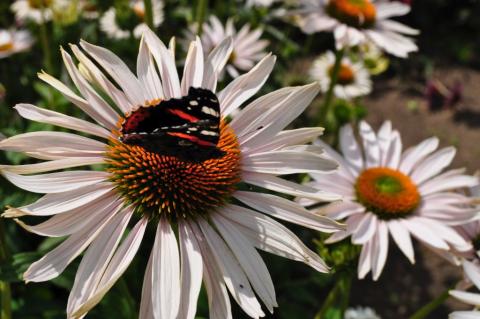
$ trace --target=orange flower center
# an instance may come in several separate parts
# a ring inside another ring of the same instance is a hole
[[[0,43],[0,52],[11,51],[9,50],[13,49],[13,45],[14,46],[12,41],[4,43]]]
[[[366,28],[370,27],[375,23],[376,17],[376,8],[374,4],[369,0],[330,0],[327,6],[326,10],[329,15],[346,24],[358,28]]]
[[[421,199],[417,187],[409,177],[399,171],[384,167],[365,169],[358,177],[355,186],[356,190],[357,200],[373,213],[384,219],[401,218],[413,212],[419,204]]]
[[[140,146],[125,144],[118,140],[120,134],[118,130],[114,130],[106,155],[112,182],[116,185],[118,191],[143,214],[149,214],[153,217],[165,214],[185,217],[207,213],[224,204],[228,199],[235,189],[236,184],[240,182],[240,147],[233,129],[222,120],[220,127],[220,136],[217,147],[225,153],[219,158],[208,159],[201,162],[195,161],[186,161],[171,155],[164,155],[146,150]]]
[[[354,72],[352,68],[348,65],[343,63],[340,65],[340,69],[338,74],[337,83],[341,85],[346,85],[351,84],[354,82],[355,78]],[[332,77],[333,69],[333,64],[329,69],[329,76]]]

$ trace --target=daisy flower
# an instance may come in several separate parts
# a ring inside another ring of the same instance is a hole
[[[34,41],[31,35],[28,31],[22,30],[16,30],[12,29],[8,30],[4,29],[0,29],[0,59],[8,57],[13,54],[25,51],[29,49],[32,45]]]
[[[364,66],[361,62],[353,62],[347,57],[343,57],[340,66],[337,82],[334,88],[334,93],[336,97],[348,100],[357,97],[366,95],[370,93],[372,88],[372,84],[368,70]],[[311,79],[319,82],[323,93],[326,93],[330,87],[332,72],[335,62],[335,54],[330,51],[318,57],[313,63],[313,66],[310,72],[310,77]]]
[[[84,252],[67,305],[68,318],[80,318],[96,305],[124,272],[136,254],[148,225],[157,229],[144,279],[139,318],[194,318],[202,279],[207,291],[211,318],[232,318],[229,293],[250,317],[258,318],[264,315],[258,296],[270,312],[277,306],[272,280],[256,248],[305,263],[322,273],[328,270],[323,260],[305,246],[292,232],[267,215],[329,233],[344,227],[330,218],[312,214],[296,203],[271,193],[301,196],[319,200],[334,200],[337,196],[282,179],[283,175],[336,169],[337,163],[323,157],[318,146],[304,145],[322,133],[322,128],[283,129],[303,111],[319,91],[318,84],[284,88],[256,99],[247,105],[229,122],[229,115],[260,90],[274,67],[275,57],[269,54],[247,73],[234,80],[221,91],[217,91],[217,78],[232,52],[232,39],[225,39],[205,60],[200,39],[192,42],[185,63],[182,80],[177,73],[173,46],[167,48],[151,30],[147,29],[140,43],[136,75],[110,50],[81,41],[80,47],[72,45],[73,54],[89,72],[92,82],[79,71],[72,57],[62,49],[62,56],[67,70],[80,95],[52,76],[41,72],[39,77],[62,93],[94,121],[87,121],[27,104],[19,104],[15,108],[24,118],[82,132],[92,137],[64,132],[31,132],[7,138],[0,142],[0,149],[21,152],[44,161],[33,164],[0,166],[3,175],[19,188],[47,195],[32,204],[7,210],[3,216],[15,218],[28,231],[47,237],[68,237],[65,241],[29,267],[23,276],[26,282],[42,282],[56,277],[77,257]],[[36,225],[25,225],[20,216],[52,216],[48,220]],[[100,163],[102,170],[69,169]],[[253,192],[249,186],[270,190]],[[115,107],[107,103],[103,96],[109,96]],[[125,237],[128,223],[135,224]]]
[[[208,21],[203,24],[201,40],[206,54],[210,53],[218,45],[227,37],[233,37],[233,51],[227,62],[226,70],[230,76],[234,78],[238,76],[240,71],[245,71],[251,69],[255,63],[259,61],[265,54],[265,49],[269,43],[267,40],[260,40],[263,31],[260,28],[252,30],[250,25],[246,24],[237,32],[232,19],[228,19],[224,26],[216,16],[211,16]],[[188,40],[194,38],[196,33],[196,27],[193,26],[187,36]]]
[[[80,0],[79,5],[81,9],[81,13],[83,18],[90,20],[93,20],[99,18],[100,14],[96,5],[90,0]]]
[[[449,319],[476,319],[480,318],[480,311],[476,310],[480,308],[480,293],[476,293],[468,292],[460,290],[452,290],[449,292],[452,297],[470,305],[475,306],[475,310],[469,311],[455,311],[449,315]],[[477,290],[480,290],[480,269],[479,265],[469,261],[463,259],[463,267],[464,273],[469,280],[473,283]]]
[[[402,145],[399,131],[393,130],[390,122],[385,122],[377,133],[363,120],[358,127],[362,146],[357,143],[353,129],[349,124],[340,130],[340,147],[343,157],[319,140],[317,144],[325,147],[329,156],[340,163],[339,171],[328,175],[315,173],[310,174],[314,179],[309,186],[325,189],[342,195],[344,200],[319,209],[318,213],[340,220],[345,220],[348,230],[334,234],[328,239],[329,243],[340,241],[350,236],[353,244],[362,245],[358,266],[358,275],[362,280],[371,270],[374,280],[378,279],[386,263],[389,246],[389,233],[400,249],[411,263],[415,263],[412,236],[430,247],[441,250],[449,250],[451,246],[458,251],[468,251],[472,246],[454,230],[452,226],[468,222],[478,217],[478,211],[468,204],[471,200],[465,196],[451,191],[461,188],[474,186],[479,182],[475,177],[466,175],[462,169],[443,171],[453,160],[456,151],[452,146],[437,150],[439,142],[438,138],[430,138],[417,145],[402,152]]]
[[[38,24],[42,23],[42,22],[51,20],[52,16],[52,12],[50,8],[54,0],[17,0],[11,4],[11,9],[15,15],[16,21],[22,22],[30,20]]]
[[[133,34],[135,38],[140,38],[144,31],[144,30],[148,28],[144,21],[145,13],[144,0],[131,0],[126,11],[127,12],[126,16],[119,17],[116,7],[109,8],[100,19],[100,29],[112,39],[125,39],[131,36],[130,29],[126,26],[132,23],[134,24],[133,28]],[[163,22],[164,16],[163,10],[164,4],[163,0],[152,0],[153,18],[153,24],[156,29]]]
[[[277,1],[278,0],[247,0],[246,3],[247,7],[270,7],[273,3]]]
[[[403,35],[417,35],[418,31],[407,26],[389,19],[392,17],[406,15],[410,10],[410,6],[399,2],[390,2],[382,0],[299,0],[301,8],[297,12],[296,20],[298,24],[306,34],[325,31],[334,32],[337,48],[352,47],[369,40],[390,54],[400,57],[406,58],[409,53],[419,50],[414,42]]]

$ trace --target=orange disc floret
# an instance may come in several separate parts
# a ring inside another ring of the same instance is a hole
[[[371,26],[375,23],[376,17],[376,8],[374,4],[369,0],[330,0],[327,6],[327,10],[328,14],[342,22],[349,25],[359,28],[367,28]]]
[[[222,120],[220,127],[220,136],[217,147],[224,152],[221,157],[206,160],[201,162],[195,161],[185,161],[173,156],[168,156],[146,150],[140,146],[124,144],[116,138],[121,134],[116,130],[110,141],[106,157],[109,166],[108,170],[111,174],[111,181],[116,185],[116,189],[144,214],[172,214],[185,217],[205,213],[224,204],[235,189],[236,184],[240,182],[240,147],[233,130]]]
[[[372,212],[385,219],[400,218],[413,212],[419,205],[421,198],[416,185],[413,182],[410,177],[397,170],[384,167],[365,169],[358,177],[355,185],[357,200]]]
[[[355,75],[353,70],[351,66],[347,64],[342,63],[339,70],[338,74],[337,83],[341,85],[346,85],[351,84],[353,83],[355,79]],[[333,66],[331,66],[329,70],[329,75],[331,78],[333,71]]]

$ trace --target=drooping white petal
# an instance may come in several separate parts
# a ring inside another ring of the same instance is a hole
[[[389,231],[393,239],[399,248],[412,264],[416,263],[415,262],[414,250],[410,234],[406,228],[399,222],[395,220],[390,220],[388,224]]]
[[[152,288],[153,282],[153,270],[152,266],[153,260],[153,250],[149,258],[146,269],[145,270],[143,283],[141,297],[141,301],[139,315],[139,319],[150,319],[154,318],[153,307],[153,292],[152,294],[153,286]]]
[[[220,103],[222,116],[227,116],[255,94],[256,94],[266,81],[272,70],[275,63],[276,57],[269,54],[264,58],[253,68],[247,73],[235,79],[220,92],[218,94],[218,98]]]
[[[359,133],[362,139],[363,145],[365,152],[365,164],[367,168],[379,166],[381,158],[380,147],[378,142],[377,137],[371,126],[366,123],[365,121],[361,121],[359,127]]]
[[[320,214],[325,215],[336,220],[341,220],[350,216],[364,212],[365,208],[361,205],[354,202],[347,201],[343,202],[334,202],[316,211]]]
[[[212,51],[208,56],[207,60],[205,61],[203,83],[202,87],[211,90],[212,92],[216,91],[217,84],[217,80],[224,67],[231,55],[233,48],[233,40],[231,37],[227,37],[216,47]]]
[[[233,297],[243,310],[252,318],[258,318],[264,316],[263,312],[260,305],[257,300],[248,280],[243,270],[238,261],[223,240],[209,224],[203,220],[199,220],[198,223],[204,235],[214,257],[223,275],[223,279],[228,289]]]
[[[346,160],[350,165],[357,173],[364,169],[364,164],[361,150],[356,140],[355,141],[355,136],[352,127],[349,125],[344,125],[340,130],[339,136],[340,138],[340,148]]]
[[[352,243],[359,245],[364,244],[372,238],[380,226],[380,222],[374,214],[366,214],[365,216],[359,224],[357,229],[352,235]]]
[[[449,319],[480,319],[480,312],[474,310],[472,311],[456,311],[452,313],[449,315]]]
[[[463,260],[463,268],[466,275],[474,284],[477,288],[478,289],[480,289],[480,270],[479,266],[467,260]]]
[[[118,245],[132,215],[133,211],[120,213],[113,217],[103,230],[95,239],[87,250],[76,273],[75,280],[68,299],[67,313],[70,318],[78,307],[87,301],[90,296],[95,290],[104,272]]]
[[[364,279],[366,275],[370,272],[372,265],[372,245],[374,245],[373,240],[371,240],[362,246],[357,269],[359,279]]]
[[[312,251],[305,246],[293,233],[281,224],[266,216],[236,205],[228,205],[224,210],[219,212],[224,217],[238,224],[242,233],[258,248],[286,258],[303,262],[320,272],[328,272],[328,267],[322,259]]]
[[[414,218],[409,218],[411,219],[401,221],[403,226],[415,237],[431,246],[439,249],[448,250],[449,248],[448,244],[441,238],[431,230],[428,226],[421,222],[419,222]]]
[[[343,228],[340,224],[327,217],[313,214],[294,202],[274,195],[262,193],[240,191],[234,192],[234,197],[249,206],[259,211],[270,215],[277,218],[323,232],[329,233],[338,231]]]
[[[423,183],[419,187],[419,191],[423,196],[439,192],[464,188],[469,188],[474,186],[478,184],[478,178],[474,176],[464,175],[460,173],[464,170],[450,170],[431,179]]]
[[[431,153],[437,149],[439,142],[438,138],[434,137],[422,141],[420,144],[406,150],[402,155],[401,164],[400,162],[399,170],[405,174],[409,175],[417,164],[423,159]]]
[[[180,305],[178,319],[194,319],[197,307],[197,301],[201,286],[203,269],[203,260],[198,242],[193,231],[190,227],[188,222],[179,219],[179,235],[181,258],[181,272],[180,276],[181,280],[181,288]]]
[[[157,99],[163,99],[164,97],[162,86],[162,84],[155,68],[151,54],[147,47],[145,42],[145,38],[142,36],[140,43],[139,53],[137,59],[137,73],[138,79],[144,88],[145,88],[147,101],[151,101]]]
[[[20,174],[31,174],[40,173],[63,169],[97,164],[102,164],[106,161],[103,156],[93,157],[75,157],[49,161],[34,164],[16,165],[0,165],[0,170],[5,170],[13,173]]]
[[[377,231],[373,244],[372,265],[372,275],[375,282],[379,278],[384,267],[386,262],[388,251],[389,242],[388,235],[388,229],[385,221],[379,221]]]
[[[242,180],[247,183],[268,189],[274,191],[298,197],[303,197],[320,201],[330,201],[339,200],[341,197],[337,194],[330,193],[307,186],[299,184],[268,174],[246,172],[242,172]]]
[[[450,293],[449,294],[455,298],[463,302],[471,305],[476,306],[480,305],[480,294],[478,293],[467,292],[463,291],[456,290],[452,290],[448,292]],[[460,318],[470,318],[468,317],[463,317],[463,316]],[[477,317],[473,317],[471,318],[475,318]]]
[[[165,218],[161,218],[158,225],[153,250],[153,288],[153,306],[155,317],[169,319],[175,319],[178,313],[180,298],[180,266],[178,245],[175,235],[169,223]]]
[[[237,259],[257,294],[265,304],[270,312],[273,313],[273,308],[278,306],[276,302],[275,292],[272,280],[266,266],[261,257],[250,242],[235,226],[232,222],[219,215],[212,216],[212,220]]]
[[[104,296],[111,288],[126,270],[136,254],[142,241],[148,221],[147,219],[143,218],[135,225],[129,234],[121,244],[115,253],[111,260],[95,290],[88,299],[73,315],[80,318],[101,301]]]
[[[110,132],[98,125],[84,120],[69,116],[53,111],[37,107],[31,104],[25,104],[21,103],[14,107],[23,118],[43,123],[55,125],[62,127],[98,136],[107,139],[110,137]]]
[[[101,215],[94,219],[80,231],[72,235],[57,247],[45,255],[39,260],[33,263],[23,275],[25,282],[40,282],[52,279],[56,277],[79,255],[87,248],[89,244],[93,241],[120,209],[122,205],[122,201],[117,201],[115,208]]]
[[[262,152],[276,150],[289,146],[294,145],[299,145],[311,142],[319,136],[323,134],[324,128],[314,127],[312,128],[303,128],[291,130],[285,130],[280,132],[272,137],[270,141],[264,144],[257,145],[257,146],[247,150],[242,151],[244,154],[248,154],[258,152]]]
[[[16,186],[28,191],[32,192],[45,194],[48,193],[59,193],[73,190],[87,186],[91,186],[106,180],[109,178],[109,173],[98,171],[66,171],[37,175],[25,176],[16,174],[5,170],[1,172],[3,176]]]
[[[185,62],[184,70],[182,79],[181,84],[182,95],[187,95],[190,87],[194,87],[197,88],[202,87],[203,78],[204,74],[204,54],[201,42],[199,38],[197,38],[196,41],[191,42],[187,55]]]

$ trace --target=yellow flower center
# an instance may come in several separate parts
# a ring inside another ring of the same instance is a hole
[[[331,16],[340,21],[348,25],[358,28],[366,28],[370,27],[375,23],[376,19],[376,8],[374,4],[369,0],[330,0],[326,8],[327,13]]]
[[[52,3],[53,0],[28,0],[28,3],[31,8],[38,9],[45,8],[49,7]]]
[[[114,131],[106,154],[108,165],[108,170],[111,174],[111,180],[116,186],[118,191],[143,214],[148,214],[154,217],[163,214],[185,217],[208,213],[226,202],[235,189],[236,184],[240,182],[240,147],[234,132],[226,122],[222,121],[220,127],[220,135],[217,147],[224,152],[222,156],[202,161],[187,161],[175,156],[148,151],[141,146],[124,144],[118,138],[121,134],[119,129]]]
[[[13,49],[14,45],[12,41],[8,42],[2,43],[0,43],[0,52],[4,52],[9,51]]]
[[[346,85],[351,84],[354,82],[355,78],[354,72],[351,66],[342,63],[340,66],[339,72],[338,74],[337,83],[341,85]],[[333,69],[333,64],[329,69],[329,76],[332,77]]]
[[[411,213],[416,209],[420,202],[421,198],[417,188],[409,176],[404,174],[399,171],[384,167],[365,169],[358,177],[355,185],[357,200],[373,213],[384,219],[401,218]]]

